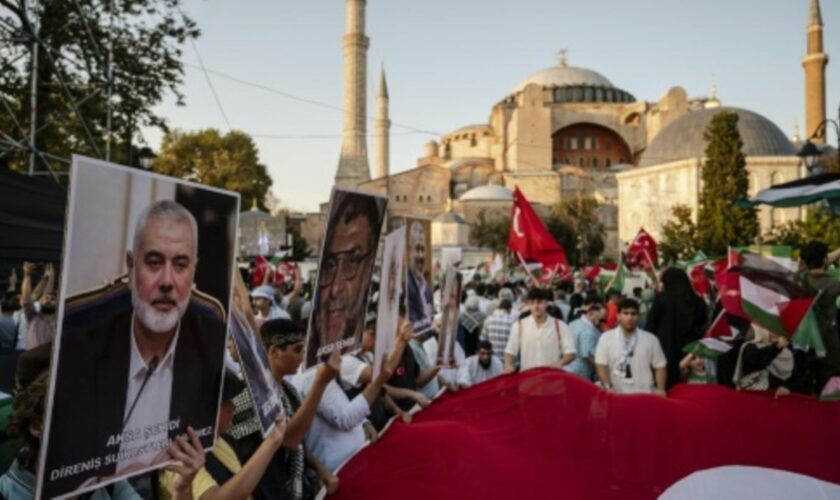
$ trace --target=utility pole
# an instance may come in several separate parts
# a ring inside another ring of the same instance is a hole
[[[29,170],[28,172],[29,176],[33,176],[35,172],[35,168],[37,152],[36,136],[37,132],[37,114],[38,72],[39,46],[37,34],[38,26],[37,20],[33,14],[33,18],[30,24],[33,30],[32,37],[31,76],[30,117],[30,147]]]
[[[109,1],[109,28],[107,54],[107,107],[106,130],[106,161],[111,161],[112,128],[112,103],[113,81],[113,37],[114,15],[114,7],[113,0]]]

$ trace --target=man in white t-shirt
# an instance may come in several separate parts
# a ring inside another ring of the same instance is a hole
[[[618,306],[618,327],[602,334],[598,342],[595,355],[595,361],[599,379],[602,385],[607,391],[619,393],[654,393],[666,397],[666,366],[667,362],[657,337],[650,333],[638,328],[639,314],[639,303],[632,299],[623,299]]]
[[[563,321],[548,316],[547,311],[548,302],[554,299],[550,290],[534,287],[529,292],[527,297],[531,314],[513,323],[504,356],[504,373],[512,373],[516,371],[515,360],[519,356],[519,370],[525,370],[538,367],[548,367],[561,368],[574,360],[576,355],[573,339],[568,327]]]

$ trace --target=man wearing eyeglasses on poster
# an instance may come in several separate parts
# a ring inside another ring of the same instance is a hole
[[[386,199],[359,193],[336,191],[333,198],[331,217],[328,223],[315,294],[313,302],[315,306],[312,316],[306,355],[306,367],[310,367],[325,359],[335,348],[346,352],[360,344],[366,306],[372,273],[386,203]]]

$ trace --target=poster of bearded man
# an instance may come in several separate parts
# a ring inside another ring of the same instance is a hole
[[[441,289],[442,289],[441,303],[442,315],[436,364],[444,368],[456,368],[455,345],[458,329],[458,323],[461,288],[461,275],[454,266],[448,265],[445,270],[444,279]]]
[[[416,218],[405,218],[406,236],[406,256],[407,260],[406,285],[406,306],[408,317],[416,334],[421,334],[431,330],[435,313],[433,297],[433,288],[430,221]]]
[[[221,393],[224,351],[235,261],[239,195],[233,193],[76,155],[72,159],[57,326],[46,416],[38,468],[37,498],[75,495],[164,466],[173,460],[172,441],[180,435],[208,451],[214,444]]]
[[[388,201],[387,197],[334,188],[331,197],[325,234],[322,247],[308,328],[304,369],[317,365],[326,359],[333,350],[339,349],[343,354],[361,347],[367,304],[380,235]]]

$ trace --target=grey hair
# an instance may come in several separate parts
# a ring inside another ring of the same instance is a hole
[[[193,215],[182,205],[172,200],[160,200],[148,206],[141,212],[135,225],[133,240],[133,253],[137,255],[140,245],[142,232],[149,220],[153,218],[166,220],[179,223],[185,223],[190,226],[193,238],[193,257],[197,257],[198,243],[198,232],[197,223]]]
[[[410,231],[410,240],[412,240],[416,237],[423,239],[423,243],[425,244],[425,232],[422,224],[416,221],[411,224]]]

